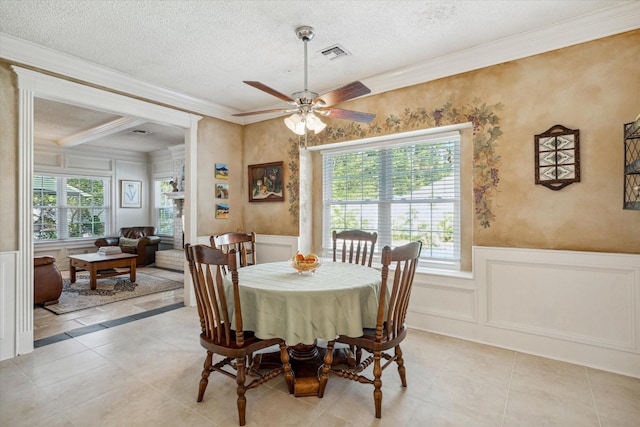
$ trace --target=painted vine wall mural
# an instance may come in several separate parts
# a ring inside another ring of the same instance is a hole
[[[439,108],[432,110],[420,107],[413,110],[407,107],[402,114],[391,114],[383,121],[375,120],[367,126],[351,121],[340,127],[328,126],[320,135],[308,134],[308,145],[312,146],[414,130],[469,122],[473,123],[473,185],[475,218],[483,228],[489,228],[496,215],[491,204],[496,195],[500,180],[499,175],[500,157],[497,153],[498,141],[502,133],[499,124],[499,118],[494,111],[502,109],[501,104],[488,105],[476,98],[467,105],[457,107],[448,102]],[[289,177],[287,187],[290,214],[297,222],[299,213],[299,142],[297,136],[289,139]]]

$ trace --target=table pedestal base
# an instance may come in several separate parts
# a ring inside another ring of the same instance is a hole
[[[319,392],[319,383],[320,369],[322,365],[326,349],[313,344],[303,344],[301,343],[294,346],[288,347],[290,362],[293,373],[293,382],[288,384],[289,392],[297,397],[310,396],[318,396]],[[253,362],[254,369],[259,369],[262,365],[265,369],[268,365],[281,365],[279,352],[263,353],[255,356]],[[355,360],[349,349],[334,348],[334,352],[333,365],[347,364],[354,367]]]

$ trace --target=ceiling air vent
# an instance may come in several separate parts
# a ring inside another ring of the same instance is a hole
[[[351,55],[343,47],[338,44],[337,44],[320,51],[323,55],[327,57],[331,60],[335,59],[342,56],[346,56]]]
[[[151,133],[153,132],[144,130],[138,129],[133,129],[135,130],[131,130],[130,133],[141,135],[148,135],[153,134]]]

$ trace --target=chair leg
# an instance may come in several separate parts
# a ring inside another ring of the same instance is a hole
[[[246,422],[245,417],[246,410],[245,383],[246,378],[245,371],[245,357],[236,358],[236,362],[237,372],[236,376],[237,388],[237,405],[239,417],[239,425],[244,426]]]
[[[377,350],[374,354],[374,362],[373,371],[374,379],[373,383],[374,387],[374,392],[373,394],[375,406],[375,414],[376,418],[381,418],[382,394],[382,382],[381,377],[382,373],[381,362],[381,352]]]
[[[404,365],[403,354],[401,349],[399,345],[395,347],[396,362],[398,366],[398,372],[400,376],[401,382],[403,387],[407,387],[406,374],[406,369]]]
[[[294,379],[293,372],[289,360],[289,354],[287,348],[286,343],[282,342],[280,345],[281,362],[282,362],[285,380],[290,394],[294,394]]]
[[[335,342],[330,340],[327,344],[326,354],[325,355],[324,362],[319,368],[319,382],[318,397],[322,398],[325,390],[328,379],[328,374],[330,369],[333,362],[333,350]]]
[[[204,394],[208,384],[208,378],[211,372],[211,369],[213,353],[207,350],[207,355],[205,359],[203,370],[201,375],[201,379],[199,385],[199,390],[198,395],[197,402],[202,402]]]

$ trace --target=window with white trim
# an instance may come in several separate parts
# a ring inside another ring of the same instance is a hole
[[[357,229],[378,233],[377,253],[385,246],[396,247],[411,241],[421,240],[423,244],[421,255],[421,266],[460,269],[460,136],[458,131],[439,135],[411,137],[401,134],[392,135],[387,138],[377,139],[376,143],[347,146],[323,150],[323,247],[331,248],[331,234],[333,230]]]
[[[100,237],[105,236],[108,231],[110,213],[109,178],[99,177],[79,177],[50,175],[46,176],[36,175],[33,180],[33,236],[35,241],[67,240]]]
[[[172,178],[162,178],[154,180],[154,185],[155,195],[154,199],[156,204],[155,208],[156,214],[156,227],[158,235],[165,236],[174,236],[174,204],[173,200],[167,197],[167,193],[173,192],[173,187],[171,183]]]

